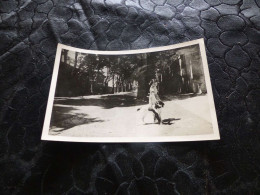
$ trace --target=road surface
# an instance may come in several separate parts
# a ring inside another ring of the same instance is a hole
[[[136,105],[136,98],[130,93],[111,95],[102,95],[68,98],[56,98],[55,100],[49,135],[65,136],[88,137],[123,137],[128,136],[132,137],[167,136],[179,136],[194,135],[209,134],[213,133],[207,95],[198,96],[181,99],[176,99],[164,101],[165,105],[162,111],[163,124],[154,124],[152,112],[148,112],[143,122],[141,119],[147,107],[147,103],[138,103],[141,105]],[[137,111],[138,107],[142,110]]]

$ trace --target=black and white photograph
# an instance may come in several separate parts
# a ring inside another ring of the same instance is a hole
[[[89,142],[160,142],[206,140],[214,140],[219,139],[219,133],[214,103],[211,86],[203,39],[169,46],[137,50],[115,51],[93,51],[74,48],[60,44],[58,45],[44,125],[42,139],[47,140]]]

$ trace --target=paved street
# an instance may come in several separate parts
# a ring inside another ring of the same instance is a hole
[[[164,100],[165,106],[162,110],[162,114],[163,124],[159,125],[153,123],[153,113],[148,111],[143,123],[141,119],[147,108],[147,102],[137,101],[134,95],[130,93],[121,93],[114,95],[99,95],[82,97],[66,98],[56,98],[54,105],[50,134],[55,135],[85,137],[83,136],[94,137],[107,137],[136,136],[141,137],[146,136],[172,136],[193,135],[208,134],[213,132],[210,116],[208,103],[206,104],[208,96],[206,95],[191,97],[189,96],[180,98],[176,97],[169,97]],[[140,107],[140,111],[136,110]]]

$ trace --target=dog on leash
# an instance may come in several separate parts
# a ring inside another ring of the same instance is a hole
[[[161,110],[164,106],[164,103],[162,101],[158,101],[155,103],[155,107],[153,108],[148,105],[141,107],[136,110],[141,112],[142,122],[145,123],[144,118],[145,120],[146,115],[150,112],[152,112],[154,115],[154,122],[156,122],[156,119],[160,125],[162,123],[161,114]]]

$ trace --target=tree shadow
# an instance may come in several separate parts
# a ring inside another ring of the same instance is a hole
[[[82,97],[81,99],[77,99],[69,98],[71,99],[63,98],[55,98],[54,103],[55,104],[69,105],[76,106],[97,106],[101,107],[105,109],[110,109],[116,107],[128,107],[140,105],[148,104],[148,97],[147,100],[139,100],[135,97],[130,95],[126,95],[124,94],[122,95],[112,95],[104,96],[97,98],[86,98]]]
[[[97,122],[103,122],[105,121],[100,119],[94,118],[88,118],[88,116],[87,114],[77,113],[73,113],[73,110],[77,110],[77,109],[69,107],[65,107],[55,106],[54,104],[53,108],[50,126],[50,132],[53,134],[57,135],[61,133],[61,132],[79,125],[92,123]]]
[[[126,94],[109,94],[111,95],[107,95],[99,97],[92,97],[90,96],[86,98],[82,97],[83,98],[67,98],[55,97],[54,104],[58,104],[76,106],[97,106],[101,107],[105,109],[110,109],[116,107],[127,107],[143,105],[148,104],[148,96],[145,100],[143,99],[137,99],[135,96]],[[197,95],[199,94],[177,94],[175,95],[168,95],[160,97],[163,101],[167,101],[178,100],[186,99],[198,96],[204,95],[206,94]]]
[[[168,95],[164,95],[160,98],[164,101],[168,101],[177,100],[183,100],[199,96],[203,96],[207,94],[207,93],[198,94],[194,93],[188,93],[186,94],[178,94]]]

